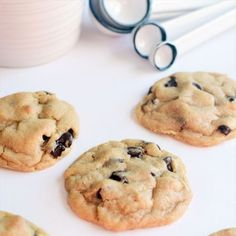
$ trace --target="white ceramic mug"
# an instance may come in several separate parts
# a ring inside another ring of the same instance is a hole
[[[37,65],[46,63],[66,53],[77,43],[80,32],[80,24],[85,0],[4,0],[0,0],[0,66],[5,67],[24,67]]]

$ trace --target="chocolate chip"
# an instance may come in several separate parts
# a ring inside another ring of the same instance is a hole
[[[178,85],[176,81],[176,77],[172,76],[171,76],[169,81],[163,86],[168,87],[177,87]]]
[[[228,135],[231,131],[231,130],[228,126],[224,125],[220,125],[218,128],[219,131],[225,135]]]
[[[228,102],[234,102],[236,100],[236,96],[229,96],[226,98],[230,101]]]
[[[148,92],[147,95],[151,94],[152,92],[152,87],[150,87]]]
[[[66,147],[70,147],[72,144],[73,140],[73,136],[69,131],[65,133],[57,140],[56,141],[57,144],[61,144],[65,146]]]
[[[74,133],[73,129],[69,129],[68,132],[72,134],[73,138],[74,137]]]
[[[154,178],[156,175],[152,172],[151,173],[151,174]]]
[[[42,143],[42,147],[46,145],[48,142],[50,138],[51,137],[49,137],[45,135],[43,135],[42,138],[44,142]]]
[[[51,138],[45,135],[42,136],[42,137],[45,142],[49,142],[47,141]]]
[[[169,157],[165,157],[163,160],[166,164],[167,165],[167,169],[172,172],[173,172],[172,163],[172,158],[168,156]]]
[[[141,158],[143,155],[144,151],[142,147],[128,147],[128,153],[131,157],[132,158]]]
[[[65,147],[63,144],[58,144],[54,150],[52,151],[51,152],[51,156],[52,154],[54,158],[56,158],[60,156],[62,155],[60,154],[64,151],[65,151],[66,148]]]
[[[112,173],[112,174],[109,178],[113,180],[121,182],[120,181],[123,179],[118,175],[117,175],[114,173]]]
[[[115,171],[117,172],[113,172],[112,174],[109,178],[116,181],[124,183],[124,184],[128,184],[129,182],[127,178],[127,177],[121,175],[122,171]]]
[[[202,90],[202,88],[199,84],[195,83],[193,83],[194,86],[200,90]]]
[[[47,91],[44,91],[44,93],[46,93],[48,95],[53,95],[53,94]]]
[[[73,139],[73,130],[71,129],[69,129],[66,133],[62,134],[60,138],[56,140],[56,145],[55,149],[51,152],[51,155],[55,156],[53,157],[55,158],[59,157],[64,150],[65,152],[65,149],[70,147],[72,145]]]
[[[103,189],[100,188],[96,193],[96,198],[100,200],[102,200],[101,191]]]

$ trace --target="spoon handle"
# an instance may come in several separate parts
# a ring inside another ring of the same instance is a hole
[[[159,13],[166,13],[182,11],[189,11],[194,10],[198,8],[204,7],[221,1],[221,2],[225,0],[182,0],[175,1],[159,0],[152,0],[152,4],[151,17],[153,19],[156,17],[158,17]]]
[[[234,8],[234,9],[217,18],[202,26],[181,37],[174,41],[174,45],[175,45],[178,51],[178,55],[181,55],[192,49],[200,44],[209,40],[213,38],[219,34],[235,26],[236,26],[236,8]]]
[[[192,29],[201,25],[228,11],[234,7],[236,7],[236,1],[234,0],[229,0],[225,1],[221,1],[216,4],[213,4],[207,7],[202,8],[200,9],[176,18],[162,23],[162,25],[165,29],[168,34],[174,34],[175,30],[177,34],[178,31],[178,35],[182,35],[185,32],[187,27],[191,27],[191,29]]]
[[[169,19],[180,17],[182,15],[188,14],[188,13],[192,11],[189,10],[186,10],[182,11],[174,11],[164,12],[160,12],[154,13],[152,12],[150,16],[150,20],[156,21],[155,20],[161,21],[163,22],[168,20],[169,22]]]

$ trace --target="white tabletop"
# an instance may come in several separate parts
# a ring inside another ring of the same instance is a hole
[[[175,65],[168,71],[160,73],[156,72],[148,62],[138,57],[132,48],[131,40],[129,36],[121,38],[111,38],[98,32],[90,21],[85,16],[82,35],[78,44],[71,52],[56,61],[49,64],[27,69],[0,69],[0,97],[16,92],[45,90],[55,92],[58,96],[74,105],[79,114],[81,126],[80,135],[72,151],[68,156],[53,167],[36,173],[20,173],[3,169],[0,169],[0,209],[22,215],[43,228],[52,236],[100,235],[104,236],[113,234],[101,228],[86,222],[75,216],[67,204],[63,176],[65,169],[81,154],[89,148],[109,140],[119,140],[127,138],[137,138],[158,143],[161,147],[182,157],[186,165],[194,197],[186,214],[176,223],[163,227],[120,233],[115,235],[131,235],[194,236],[204,236],[222,228],[236,226],[236,140],[228,141],[220,145],[209,148],[198,148],[184,144],[168,137],[154,134],[137,124],[133,112],[135,106],[155,81],[171,73],[179,71],[209,71],[225,73],[236,80],[236,28],[202,45],[179,59]]]

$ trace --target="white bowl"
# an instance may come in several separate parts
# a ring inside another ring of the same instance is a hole
[[[24,67],[42,64],[50,61],[64,54],[73,47],[78,40],[80,29],[81,18],[85,0],[67,1],[49,1],[27,0],[13,0],[9,1],[5,0],[0,0],[0,66],[5,67]]]
[[[1,11],[7,13],[12,14],[26,14],[28,13],[33,14],[50,10],[57,10],[58,7],[61,7],[66,6],[67,2],[68,1],[37,1],[33,0],[23,1],[17,0],[19,1],[13,0],[5,0],[7,1],[1,0],[1,6],[0,4]]]
[[[53,19],[51,19],[51,17],[48,19],[41,17],[41,19],[37,19],[34,16],[34,20],[26,23],[21,21],[18,18],[18,24],[13,24],[14,22],[15,21],[11,22],[1,21],[1,15],[0,17],[0,21],[2,25],[1,29],[2,30],[0,31],[5,33],[0,36],[0,41],[4,39],[7,40],[11,41],[12,40],[16,40],[17,42],[29,40],[36,40],[41,38],[45,38],[46,35],[47,37],[50,33],[54,34],[57,32],[61,33],[63,29],[64,30],[67,31],[69,26],[70,27],[74,25],[73,24],[77,25],[80,18],[81,13],[79,14],[78,15],[79,9],[76,9],[76,11],[68,13],[61,14],[59,15],[55,15]],[[21,33],[24,31],[23,35]],[[24,29],[27,27],[27,30]],[[62,15],[62,17],[59,16]],[[30,18],[29,16],[28,19]]]

